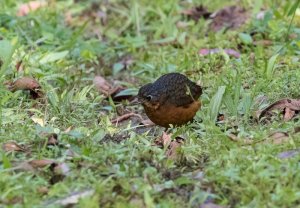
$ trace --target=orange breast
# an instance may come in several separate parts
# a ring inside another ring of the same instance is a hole
[[[195,101],[188,106],[180,107],[182,106],[178,107],[171,105],[167,105],[167,104],[160,106],[156,109],[150,108],[144,105],[145,111],[150,120],[156,124],[165,127],[169,127],[169,124],[176,125],[174,126],[179,126],[184,124],[192,120],[196,113],[200,108],[201,106],[201,102],[199,101]]]

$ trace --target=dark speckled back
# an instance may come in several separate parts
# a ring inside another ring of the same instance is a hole
[[[166,103],[172,104],[176,106],[185,106],[191,104],[193,101],[198,99],[202,93],[202,88],[190,80],[185,76],[179,73],[170,73],[162,76],[152,84],[148,84],[141,88],[139,94],[146,95],[152,95],[159,98],[160,105]]]

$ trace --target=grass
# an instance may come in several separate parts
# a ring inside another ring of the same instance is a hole
[[[278,153],[299,148],[299,134],[291,135],[287,143],[275,144],[271,142],[258,142],[276,131],[291,132],[300,122],[297,118],[287,122],[277,118],[266,124],[257,122],[253,117],[256,111],[281,98],[299,98],[299,66],[300,16],[294,13],[300,1],[239,1],[239,5],[249,9],[251,18],[241,29],[207,33],[210,20],[193,21],[180,14],[181,10],[202,4],[213,12],[236,1],[157,1],[118,0],[108,1],[51,1],[48,5],[21,17],[15,15],[23,0],[6,0],[0,2],[0,57],[1,61],[0,78],[0,140],[2,144],[13,141],[28,148],[28,152],[6,152],[1,149],[0,178],[0,206],[16,207],[63,206],[57,200],[66,198],[74,192],[82,193],[86,190],[93,190],[92,194],[78,200],[77,207],[197,207],[208,202],[230,207],[299,207],[299,154],[289,159],[277,158]],[[110,122],[125,108],[145,116],[141,106],[132,105],[128,100],[117,102],[107,99],[93,87],[93,79],[97,74],[119,81],[134,92],[144,84],[153,81],[162,74],[174,71],[184,73],[204,87],[204,92],[201,98],[203,106],[196,116],[194,123],[171,130],[174,134],[186,139],[180,150],[180,158],[173,160],[166,157],[165,150],[153,145],[155,139],[161,135],[162,129],[156,126],[139,131],[134,120],[130,119],[118,126]],[[3,83],[25,76],[31,76],[38,80],[44,93],[43,101],[31,99],[27,91],[9,92]],[[31,171],[12,171],[18,164],[35,159],[51,159],[67,165],[70,170],[62,180],[55,180],[58,174],[50,166]],[[243,53],[238,60],[223,53],[200,57],[197,52],[202,48],[232,48]],[[232,132],[236,133],[241,140],[249,138],[256,141],[251,145],[231,141],[227,135]],[[253,33],[255,40],[271,40],[272,46],[255,46],[248,36]],[[47,146],[47,135],[54,133],[58,135],[59,146]],[[258,4],[267,12],[262,20],[255,19]],[[124,70],[120,65],[126,55],[135,62]],[[216,125],[215,121],[219,113],[224,114],[224,120]],[[22,60],[22,70],[17,71],[15,65]],[[177,27],[178,20],[187,24],[184,28]],[[267,99],[263,102],[258,101],[262,97]],[[71,13],[72,19],[65,19]]]

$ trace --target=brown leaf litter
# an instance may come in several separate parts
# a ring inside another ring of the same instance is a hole
[[[42,132],[40,134],[41,137],[46,137],[47,139],[47,146],[52,146],[59,145],[58,136],[56,133],[52,133]]]
[[[125,90],[125,88],[121,86],[113,84],[112,83],[107,81],[104,77],[100,76],[95,76],[93,82],[96,89],[107,98],[107,97],[111,96],[111,98],[115,101],[120,101],[132,98],[133,97],[132,95],[128,95],[118,96],[118,92],[119,93],[124,90]]]
[[[236,135],[232,133],[228,133],[230,134],[227,134],[227,136],[231,141],[238,142],[244,145],[249,145],[254,143],[254,140],[246,138],[241,138]]]
[[[54,160],[48,159],[34,159],[36,160],[31,160],[18,163],[19,162],[15,163],[17,165],[9,170],[14,171],[31,171],[33,172],[40,171],[46,168],[49,168],[52,174],[52,176],[50,180],[50,183],[53,184],[53,180],[55,182],[57,182],[57,179],[61,180],[66,176],[69,174],[70,170],[69,166],[66,163],[62,162],[58,162]]]
[[[189,18],[195,20],[193,21],[197,21],[201,18],[207,19],[211,19],[211,23],[209,25],[209,30],[215,32],[220,30],[224,28],[229,29],[237,29],[244,25],[249,18],[250,16],[250,12],[243,8],[235,5],[225,7],[213,13],[209,12],[206,7],[205,7],[201,5],[196,7],[195,7],[181,11],[181,14],[185,15]]]
[[[270,134],[268,138],[267,137],[266,141],[270,141],[274,144],[281,144],[289,141],[290,140],[289,135],[288,133],[284,132],[275,132],[271,134]]]
[[[195,20],[193,21],[197,21],[201,18],[207,19],[210,17],[211,13],[211,12],[208,11],[207,8],[202,5],[198,6],[197,6],[190,9],[188,9],[181,11],[181,14],[185,15],[189,18]]]
[[[258,119],[260,120],[263,118],[268,118],[274,115],[274,111],[278,111],[283,114],[283,117],[284,121],[288,121],[295,117],[295,116],[300,110],[300,99],[291,99],[285,98],[287,99],[282,99],[277,101],[270,105],[260,112],[258,114]]]
[[[46,186],[42,186],[37,188],[37,192],[43,195],[44,195],[48,194],[49,190]]]
[[[37,80],[31,77],[22,77],[13,82],[9,82],[7,83],[8,87],[9,90],[13,92],[20,90],[29,90],[32,98],[35,99],[42,97],[43,94],[41,90],[41,87]]]
[[[168,158],[173,160],[177,159],[179,155],[179,151],[181,146],[184,142],[183,141],[184,139],[180,137],[176,137],[173,141],[171,138],[172,134],[168,134],[165,132],[163,132],[163,135],[154,141],[155,145],[159,146],[162,148],[166,148],[166,152],[165,153]]]
[[[198,208],[225,208],[228,206],[224,206],[218,205],[212,202],[207,202],[209,203],[205,203],[199,206],[201,207]]]
[[[259,140],[255,140],[247,138],[241,138],[236,135],[232,133],[227,134],[227,137],[232,141],[241,143],[243,145],[250,145],[252,144],[264,142],[265,143],[272,143],[278,145],[285,143],[290,141],[292,135],[297,133],[296,129],[294,132],[289,132],[277,131],[269,134],[268,136],[264,138]]]
[[[50,134],[47,136],[48,140],[47,141],[47,145],[51,146],[58,145],[59,144],[58,139],[58,135],[55,133],[51,133],[53,134]]]
[[[249,12],[245,9],[241,7],[233,5],[233,6],[224,7],[224,8],[212,14],[211,16],[213,19],[209,26],[210,30],[213,31],[218,31],[224,28],[229,29],[237,29],[241,27],[249,18]]]
[[[7,142],[2,145],[2,149],[6,152],[25,152],[26,150],[26,148],[24,146],[20,145],[14,141],[9,141]]]

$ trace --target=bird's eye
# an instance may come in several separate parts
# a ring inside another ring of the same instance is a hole
[[[153,97],[152,95],[147,95],[146,97],[147,101],[151,101]]]

